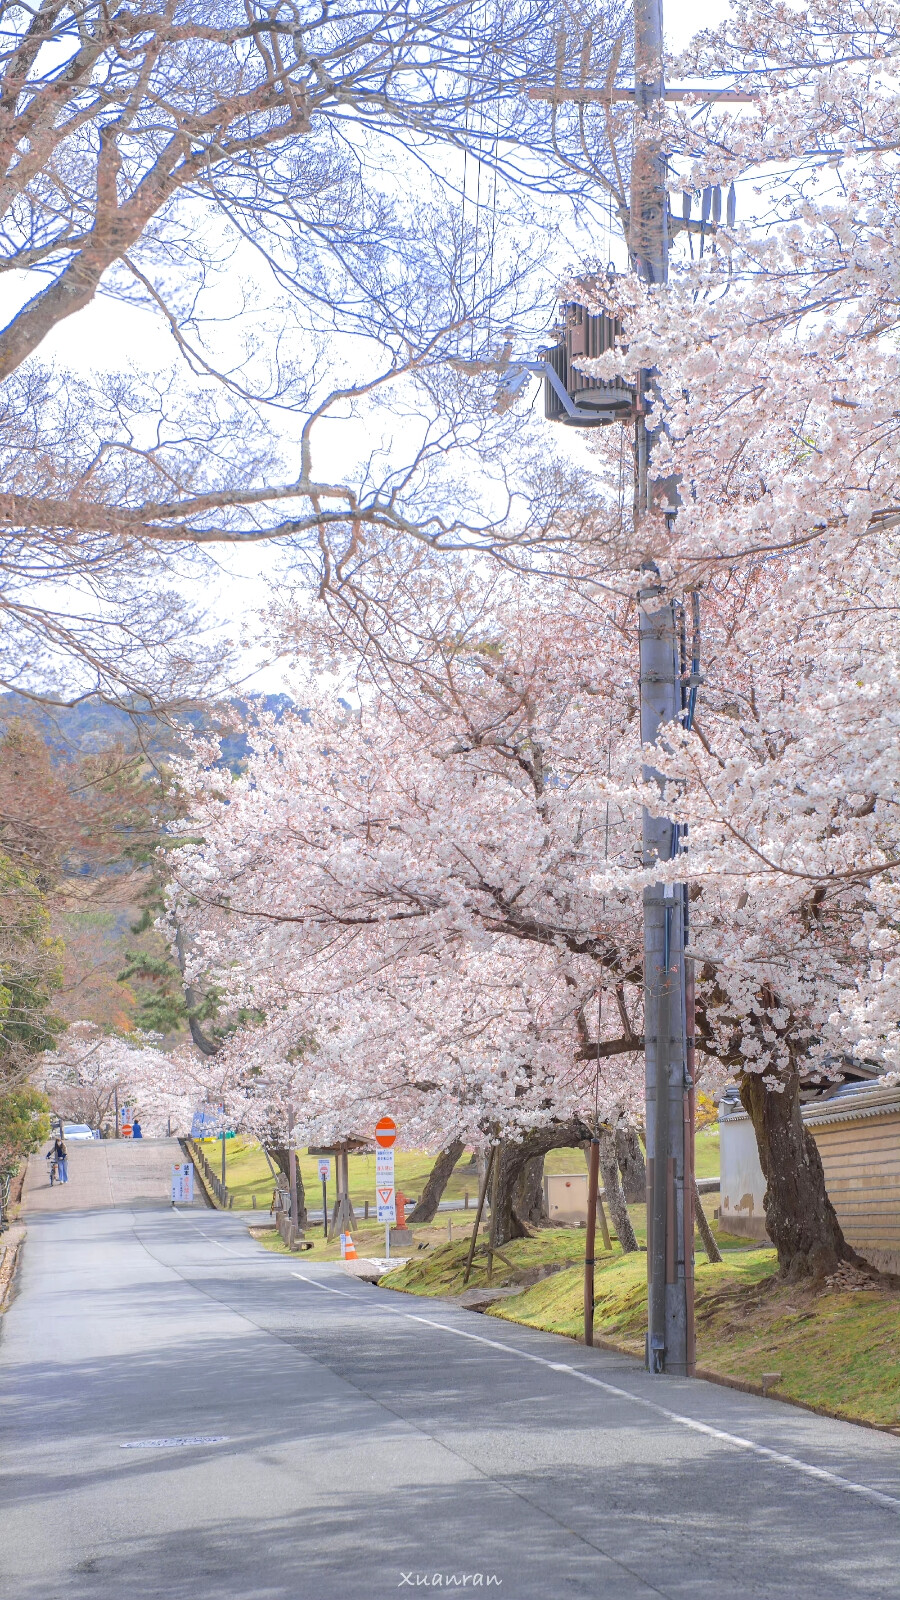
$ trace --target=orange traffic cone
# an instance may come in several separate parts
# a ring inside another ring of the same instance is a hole
[[[348,1232],[345,1237],[345,1242],[344,1259],[355,1261],[359,1259],[357,1253],[352,1237]]]

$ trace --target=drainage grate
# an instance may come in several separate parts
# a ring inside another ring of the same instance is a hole
[[[127,1449],[147,1449],[184,1447],[214,1444],[222,1442],[228,1442],[229,1436],[181,1436],[131,1441],[120,1444],[120,1448]]]

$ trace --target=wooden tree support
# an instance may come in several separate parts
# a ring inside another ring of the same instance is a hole
[[[488,1282],[491,1282],[493,1270],[493,1256],[497,1256],[511,1271],[515,1270],[514,1264],[497,1247],[495,1242],[497,1223],[500,1171],[500,1146],[496,1145],[492,1147],[478,1204],[463,1280],[464,1287],[468,1282],[476,1255],[486,1255],[488,1260]],[[489,1241],[478,1242],[478,1234],[489,1185],[491,1185],[491,1216]]]
[[[584,1342],[587,1347],[593,1344],[596,1227],[599,1197],[599,1139],[595,1134],[591,1141],[588,1166],[588,1193],[585,1244],[584,1297]]]
[[[710,1263],[722,1263],[722,1256],[702,1206],[701,1198],[695,1177],[693,1183],[693,1201],[694,1219],[699,1232]]]

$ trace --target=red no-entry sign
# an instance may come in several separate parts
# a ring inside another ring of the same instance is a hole
[[[397,1133],[396,1124],[390,1116],[384,1116],[377,1122],[375,1130],[375,1140],[380,1147],[386,1149],[394,1145]]]

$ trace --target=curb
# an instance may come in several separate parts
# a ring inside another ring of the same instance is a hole
[[[6,1311],[14,1298],[14,1285],[26,1232],[22,1225],[18,1237],[6,1243],[0,1243],[0,1314]]]

